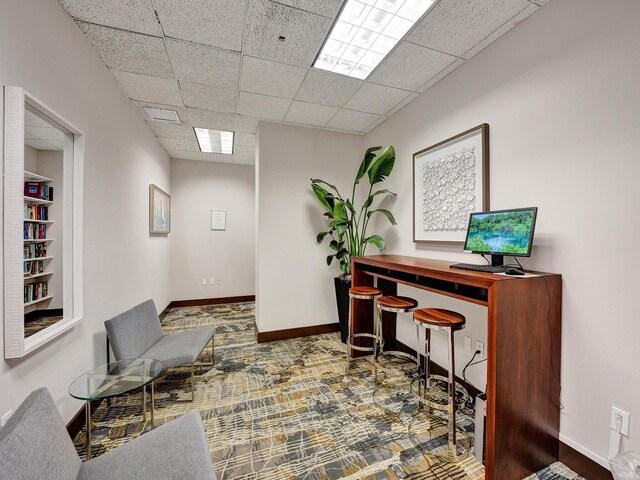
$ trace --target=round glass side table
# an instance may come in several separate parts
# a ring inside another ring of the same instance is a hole
[[[152,428],[154,424],[154,382],[161,373],[163,368],[162,363],[154,359],[138,358],[134,359],[125,359],[100,366],[83,374],[72,382],[69,388],[69,394],[73,397],[85,401],[86,419],[86,457],[88,461],[91,457],[91,401],[108,399],[128,393],[139,388],[143,388],[143,418],[146,422],[147,408],[147,385],[150,385],[151,406],[150,415]]]

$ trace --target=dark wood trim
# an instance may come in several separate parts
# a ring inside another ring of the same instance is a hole
[[[40,319],[40,318],[56,316],[63,316],[63,311],[62,307],[57,309],[41,309],[32,311],[25,314],[24,318],[27,322]]]
[[[337,332],[339,331],[339,323],[310,326],[265,332],[258,332],[257,337],[258,343],[262,343],[289,339],[309,336]]]
[[[225,297],[201,299],[183,300],[171,301],[165,310],[173,308],[212,305],[231,303],[238,303],[255,301],[255,295],[248,295],[244,296]]]
[[[86,423],[85,412],[85,405],[83,405],[66,426],[67,431],[72,441],[77,435],[84,427]],[[101,404],[102,400],[95,400],[91,402],[91,411],[94,412],[98,407]]]
[[[610,471],[594,461],[563,442],[560,440],[559,456],[559,460],[568,467],[575,472],[589,480],[613,480],[613,477]]]

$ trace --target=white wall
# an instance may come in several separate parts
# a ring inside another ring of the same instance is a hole
[[[640,261],[635,252],[640,241],[640,225],[638,219],[640,164],[638,157],[640,141],[637,131],[640,120],[640,63],[638,59],[640,4],[636,1],[554,0],[367,136],[364,143],[394,144],[398,154],[397,169],[390,183],[400,194],[394,210],[398,220],[397,236],[389,242],[389,252],[457,261],[471,260],[456,248],[417,246],[412,242],[411,173],[412,153],[485,121],[491,125],[491,207],[495,209],[535,205],[540,207],[532,258],[522,263],[528,268],[561,273],[563,277],[562,401],[561,440],[604,464],[607,456],[611,408],[613,404],[632,414],[631,431],[624,450],[640,450],[640,405],[639,295],[636,279]],[[486,322],[486,311],[478,311],[470,321],[476,325]],[[411,330],[402,330],[399,336],[409,338]]]
[[[84,195],[84,319],[78,326],[25,358],[0,362],[0,414],[17,407],[29,392],[41,386],[49,387],[65,422],[83,405],[66,393],[70,382],[86,370],[105,361],[105,338],[103,321],[147,298],[153,298],[160,310],[170,302],[170,237],[150,237],[148,231],[148,185],[153,182],[170,193],[170,171],[169,158],[120,89],[102,62],[95,54],[80,31],[55,0],[0,0],[0,84],[21,86],[83,131],[86,136]]]
[[[212,298],[253,295],[255,287],[255,174],[253,166],[171,159],[172,209],[171,284],[172,300]],[[227,211],[226,231],[211,231],[211,209]],[[216,278],[216,286],[210,285],[211,276]],[[207,278],[207,286],[202,285],[202,278]]]
[[[330,252],[327,244],[316,245],[316,236],[325,226],[322,210],[310,186],[310,178],[322,178],[336,185],[344,195],[350,195],[352,182],[363,155],[361,136],[267,123],[260,123],[258,135],[258,154],[256,170],[258,203],[257,258],[257,279],[256,298],[258,331],[262,332],[333,323],[337,323],[337,309],[332,278],[340,272],[337,266],[327,267],[325,259]]]

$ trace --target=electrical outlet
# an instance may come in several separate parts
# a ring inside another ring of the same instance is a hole
[[[628,436],[629,434],[630,414],[612,406],[611,423],[611,429],[617,431],[620,424],[620,433],[625,436]]]
[[[13,412],[13,410],[11,409],[8,411],[1,417],[0,422],[0,427],[4,427],[8,421],[11,416]]]
[[[215,285],[215,277],[211,277],[210,280],[210,285]]]
[[[202,278],[202,285],[205,286],[207,285],[207,280],[206,278]]]
[[[485,358],[485,356],[484,343],[478,340],[477,339],[475,346],[476,351],[480,351],[479,355],[481,359]]]
[[[468,336],[465,336],[464,339],[464,351],[467,352],[471,352],[472,339]]]

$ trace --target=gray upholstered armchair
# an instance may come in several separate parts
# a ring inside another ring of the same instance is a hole
[[[159,361],[167,368],[191,365],[191,388],[193,402],[195,389],[194,366],[197,358],[210,341],[212,350],[211,366],[214,366],[214,327],[203,327],[165,335],[162,329],[154,302],[150,299],[111,319],[104,322],[110,344],[117,360],[132,358],[151,358]]]
[[[48,390],[42,387],[30,394],[0,431],[0,480],[121,480],[125,479],[148,480],[216,480],[214,472],[202,422],[197,411],[176,419],[88,462],[81,462]]]

